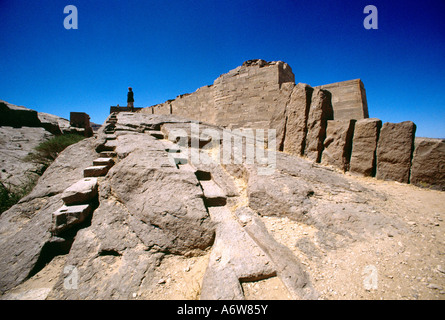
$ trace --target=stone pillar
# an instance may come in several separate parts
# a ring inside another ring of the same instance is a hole
[[[306,84],[300,83],[294,87],[289,102],[286,107],[285,112],[285,117],[283,151],[295,155],[302,155],[304,152],[307,130],[307,120],[310,107],[313,88]]]
[[[413,151],[416,126],[413,122],[409,121],[398,123],[384,123],[381,130],[377,148],[377,167],[376,178],[384,180],[391,180],[409,184],[410,171],[412,155]]]
[[[354,132],[351,157],[350,162],[350,172],[360,174],[366,176],[375,176],[376,156],[377,143],[379,138],[380,131],[382,124],[381,120],[374,118],[362,119],[356,122]]]
[[[354,129],[355,120],[329,120],[327,122],[326,137],[324,141],[324,147],[321,158],[321,163],[327,165],[331,165],[345,171],[349,170],[349,166],[352,144],[352,140]]]
[[[320,162],[322,150],[323,150],[323,144],[326,134],[326,130],[327,120],[333,120],[333,115],[331,101],[331,96],[328,91],[316,88],[312,94],[311,104],[308,116],[307,127],[306,144],[304,154],[307,158],[313,161]]]
[[[415,138],[415,148],[412,162],[410,182],[415,185],[445,191],[445,139],[419,138]]]

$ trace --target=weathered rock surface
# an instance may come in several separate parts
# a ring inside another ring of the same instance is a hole
[[[445,140],[443,139],[415,138],[415,147],[412,162],[410,183],[424,187],[430,187],[434,189],[445,191]]]
[[[45,261],[44,246],[49,247],[51,236],[50,231],[52,227],[52,214],[63,205],[61,193],[83,176],[83,167],[91,163],[95,156],[92,139],[86,139],[65,149],[44,173],[31,193],[14,206],[2,214],[0,218],[0,250],[1,254],[0,265],[0,291],[3,292],[21,283],[40,268]]]
[[[288,103],[285,108],[282,118],[281,124],[277,131],[277,138],[281,146],[279,149],[291,154],[298,155],[303,155],[305,146],[307,130],[307,122],[313,89],[309,85],[300,83],[294,87]]]
[[[180,257],[186,261],[197,257],[207,257],[208,263],[199,282],[201,299],[246,299],[246,285],[278,280],[283,295],[298,299],[315,299],[326,293],[317,291],[318,272],[307,265],[307,260],[321,261],[327,254],[347,251],[359,242],[373,241],[410,233],[410,227],[394,215],[388,216],[374,204],[385,201],[386,195],[323,166],[319,165],[297,156],[278,152],[274,163],[247,163],[245,156],[242,163],[219,164],[216,156],[218,144],[207,144],[198,149],[216,162],[194,163],[185,155],[186,164],[177,164],[171,161],[172,150],[197,149],[178,145],[150,132],[162,130],[162,126],[184,128],[189,122],[164,115],[132,115],[126,113],[117,115],[115,139],[107,141],[106,127],[99,130],[97,137],[88,139],[66,149],[46,171],[31,194],[0,217],[0,268],[2,292],[8,291],[39,271],[54,255],[65,254],[64,266],[44,292],[47,299],[136,299],[140,297],[151,296],[163,286],[168,287],[167,281],[158,278],[159,273],[168,274],[169,270],[161,270],[165,257]],[[84,168],[89,167],[98,156],[97,151],[101,145],[112,143],[114,165],[104,177],[98,178],[98,204],[84,222],[55,236],[51,235],[51,217],[63,204],[62,193],[82,179]],[[277,238],[270,228],[269,219],[302,226],[311,233],[305,238],[294,237],[293,233],[287,234],[292,240],[291,246]],[[77,271],[76,290],[67,285],[67,274],[62,270]],[[192,131],[185,130],[187,141],[191,141]],[[246,139],[245,144],[254,143],[255,140]]]
[[[18,128],[8,127],[0,127],[0,179],[4,184],[18,187],[27,183],[29,179],[37,178],[38,176],[37,172],[41,172],[42,165],[27,161],[25,161],[25,157],[37,147],[41,143],[53,137],[53,135],[44,129],[37,127],[24,127]]]
[[[414,142],[416,127],[414,123],[409,121],[398,123],[384,123],[381,130],[377,148],[377,167],[376,178],[384,180],[391,180],[405,183],[409,182],[411,162],[414,146]]]
[[[352,145],[352,137],[353,137],[355,121],[353,120],[328,120],[327,122],[326,137],[323,144],[324,146],[321,159],[321,163],[327,165],[331,165],[344,171],[348,171],[349,167]]]
[[[326,136],[326,132],[327,120],[332,120],[333,118],[332,108],[330,99],[331,99],[329,92],[321,89],[313,89],[311,104],[309,111],[307,123],[307,129],[306,144],[304,154],[308,159],[316,162],[320,162],[323,148],[323,142]]]
[[[379,137],[382,121],[374,118],[362,119],[357,121],[355,125],[350,164],[350,172],[361,174],[365,176],[375,176],[377,142]]]

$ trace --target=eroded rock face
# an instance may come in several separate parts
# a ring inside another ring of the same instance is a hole
[[[426,187],[430,187],[434,189],[445,191],[445,140],[443,139],[415,138],[415,148],[412,162],[410,183],[419,186]]]
[[[20,202],[3,213],[0,218],[0,250],[1,254],[0,265],[0,291],[3,292],[19,284],[32,274],[38,265],[45,262],[42,253],[45,246],[50,246],[52,221],[52,214],[63,205],[61,194],[64,190],[82,178],[82,167],[87,165],[95,158],[93,139],[86,139],[76,144],[67,147],[49,167],[38,181],[32,192],[27,196],[20,200]]]
[[[283,135],[282,150],[290,154],[299,155],[303,155],[306,142],[307,126],[308,115],[310,106],[313,89],[309,85],[298,83],[294,88],[290,97],[290,100],[285,109],[283,123],[281,130]]]
[[[306,144],[304,154],[308,159],[316,162],[320,162],[322,150],[323,150],[323,142],[326,136],[326,132],[327,120],[332,120],[333,118],[332,108],[330,100],[331,98],[329,92],[321,89],[313,89],[311,105],[309,111],[307,125],[307,129]]]
[[[412,155],[414,147],[414,140],[416,128],[415,124],[409,121],[398,123],[384,123],[381,130],[377,148],[377,167],[376,178],[384,180],[391,180],[405,183],[409,182],[411,162]]]
[[[324,147],[321,160],[321,164],[331,165],[343,171],[348,171],[352,146],[352,137],[353,137],[355,121],[353,120],[329,120],[327,123],[326,137],[324,141]]]

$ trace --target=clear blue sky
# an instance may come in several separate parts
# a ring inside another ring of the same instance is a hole
[[[358,78],[364,82],[367,93],[370,116],[391,122],[411,120],[417,124],[417,136],[445,137],[445,0],[406,1],[394,0],[305,1],[219,0],[176,1],[170,0],[60,0],[54,1],[0,0],[0,99],[19,105],[68,118],[70,111],[80,111],[89,113],[93,122],[102,123],[108,114],[110,105],[125,105],[128,85],[135,90],[135,106],[150,106],[213,83],[214,79],[250,59],[283,60],[292,67],[297,82],[303,82],[313,86]],[[370,3],[378,8],[378,30],[367,30],[363,27],[364,7]],[[65,5],[75,5],[78,10],[78,30],[66,30],[62,24],[66,16],[63,12]]]

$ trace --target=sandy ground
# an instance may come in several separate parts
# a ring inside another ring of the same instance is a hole
[[[310,275],[312,284],[319,293],[321,299],[426,299],[441,300],[445,299],[445,222],[445,192],[423,189],[410,185],[346,175],[347,179],[353,180],[387,195],[387,200],[374,200],[373,205],[390,217],[396,217],[409,225],[410,232],[403,234],[387,234],[387,236],[365,241],[358,241],[340,249],[326,251],[317,247],[317,254],[309,255],[296,243],[306,239],[316,245],[315,228],[286,218],[270,217],[262,218],[268,229],[277,241],[289,247],[301,261]],[[202,279],[208,262],[210,251],[205,256],[188,258],[177,256],[168,256],[164,258],[155,276],[157,283],[151,292],[139,292],[136,299],[199,299]],[[36,275],[3,296],[2,299],[45,299],[58,277],[63,271],[66,256],[57,256]],[[279,277],[273,277],[259,281],[241,283],[247,299],[291,299]]]

